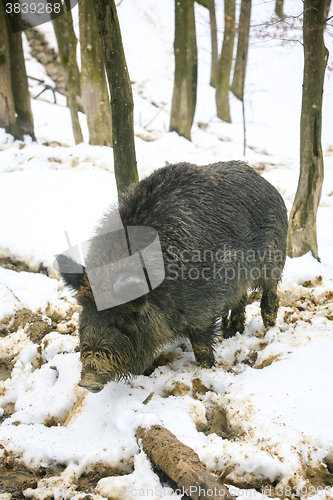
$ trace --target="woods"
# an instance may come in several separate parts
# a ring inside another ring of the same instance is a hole
[[[79,72],[77,58],[77,37],[74,30],[70,2],[64,3],[64,15],[51,15],[65,80],[67,103],[70,110],[75,144],[84,142],[79,119],[79,110],[85,112],[89,131],[89,144],[113,146],[115,173],[119,192],[138,180],[134,140],[133,97],[121,36],[121,32],[114,1],[103,0],[92,3],[82,0],[79,9],[81,68]],[[318,259],[318,247],[316,237],[316,213],[320,200],[324,169],[321,145],[321,113],[324,76],[329,54],[322,41],[331,2],[309,1],[304,6],[303,38],[304,42],[304,65],[301,134],[300,178],[293,207],[291,211],[288,238],[288,255],[300,256],[309,251]],[[251,18],[251,0],[241,0],[239,17],[236,21],[236,0],[224,0],[223,44],[219,55],[217,39],[218,35],[215,0],[209,0],[200,4],[209,10],[210,34],[211,39],[210,84],[217,89],[215,94],[217,115],[223,122],[232,123],[229,96],[230,90],[239,100],[244,101],[244,93],[249,45]],[[195,20],[195,2],[191,0],[175,1],[175,31],[174,42],[175,70],[169,129],[190,140],[197,100],[198,63]],[[24,61],[21,32],[13,33],[5,12],[5,3],[1,1],[1,77],[0,122],[9,133],[21,141],[26,133],[35,140],[27,77]],[[275,0],[275,14],[283,21],[286,17],[283,1]],[[246,149],[245,128],[245,103],[243,102],[244,154]],[[55,0],[49,2],[55,8]]]
[[[173,92],[170,125],[170,131],[174,131],[190,140],[191,138],[191,130],[196,106],[197,92],[197,50],[194,11],[194,0],[175,0],[175,36],[174,43],[175,65],[174,85]]]
[[[322,101],[324,77],[328,59],[328,51],[325,46],[323,37],[325,16],[324,2],[316,0],[305,0],[304,6],[303,42],[304,46],[304,67],[301,124],[300,139],[300,174],[298,186],[293,206],[290,215],[288,242],[288,254],[292,257],[298,257],[310,251],[316,259],[319,255],[318,251],[316,218],[321,196],[324,173],[323,157],[321,141],[322,115]]]

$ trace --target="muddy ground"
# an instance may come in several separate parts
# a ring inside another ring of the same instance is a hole
[[[31,341],[40,346],[45,335],[53,331],[64,334],[77,334],[77,321],[73,321],[73,314],[79,311],[78,306],[73,306],[63,314],[49,310],[44,315],[33,312],[26,308],[22,308],[11,317],[5,318],[0,325],[0,336],[4,337],[23,328]],[[333,292],[328,291],[324,295],[316,293],[316,287],[321,287],[322,279],[319,275],[314,282],[305,282],[296,290],[280,290],[280,304],[288,308],[284,315],[285,324],[295,323],[300,320],[311,323],[311,318],[319,314],[333,322]],[[40,468],[36,470],[30,470],[21,464],[18,458],[5,451],[4,458],[0,464],[0,493],[9,493],[13,499],[24,499],[23,491],[29,488],[35,489],[38,482],[44,479],[58,476],[66,468],[61,463],[52,468]],[[198,431],[207,434],[215,433],[224,439],[233,440],[239,439],[241,430],[232,428],[228,419],[227,409],[218,404],[210,402],[206,409],[206,420],[195,422]],[[89,499],[88,495],[94,493],[96,485],[101,478],[106,476],[124,474],[120,470],[100,469],[82,475],[75,486],[76,491],[82,492],[84,498]],[[198,399],[202,395],[211,390],[198,378],[193,378],[191,387],[176,381],[171,390],[164,396],[183,396],[188,393],[193,399]],[[333,461],[328,460],[326,466],[316,469],[307,468],[307,480],[315,487],[333,486]],[[254,477],[251,481],[247,480],[236,484],[228,479],[228,471],[215,471],[224,478],[225,482],[243,488],[254,488],[260,491],[268,485],[271,489],[271,496],[274,496],[276,484],[268,481],[261,481]],[[258,353],[268,345],[264,340],[258,344],[258,351],[251,351],[241,362],[257,369],[261,369],[278,360],[280,356],[275,356],[257,364]],[[8,357],[0,362],[0,381],[9,377],[16,359]],[[23,263],[16,263],[3,258],[0,264],[4,267],[18,271],[28,270]],[[165,365],[172,361],[172,353],[163,353],[156,359],[155,366]],[[4,408],[4,413],[0,420],[3,421],[14,412],[14,404],[8,404]],[[249,297],[249,303],[260,300],[260,293],[254,291]],[[234,364],[240,363],[235,352]],[[222,368],[233,370],[232,366]],[[152,395],[144,403],[148,403]],[[162,474],[163,480],[168,479]],[[44,425],[54,425],[50,422]],[[42,268],[39,272],[45,273]]]

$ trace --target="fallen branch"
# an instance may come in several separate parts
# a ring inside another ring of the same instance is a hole
[[[148,429],[139,428],[136,435],[137,442],[141,441],[142,447],[144,451],[152,462],[172,479],[181,490],[181,494],[186,494],[194,500],[230,500],[235,498],[216,476],[206,470],[206,465],[199,458],[197,454],[194,450],[180,442],[170,431],[158,425],[155,425]]]

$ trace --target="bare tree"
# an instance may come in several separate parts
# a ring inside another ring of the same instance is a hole
[[[118,194],[132,183],[138,181],[138,177],[134,139],[133,110],[133,101],[132,90],[122,43],[122,39],[116,7],[114,0],[94,0],[95,11],[97,20],[100,37],[102,44],[105,65],[111,97],[112,120],[113,130],[113,143],[114,165]]]
[[[210,20],[211,42],[211,70],[210,85],[216,88],[217,75],[218,71],[218,57],[217,34],[216,14],[215,5],[215,0],[208,0],[208,7],[210,14]]]
[[[79,7],[80,40],[81,52],[81,81],[82,103],[87,119],[89,131],[89,142],[93,145],[101,145],[112,146],[112,123],[111,110],[105,74],[103,52],[98,32],[98,27],[93,3],[89,0],[80,0]]]
[[[6,132],[12,134],[17,139],[22,139],[23,137],[22,133],[16,119],[14,97],[12,87],[10,51],[8,28],[5,10],[4,0],[0,0],[0,127],[5,128]]]
[[[22,32],[13,33],[8,23],[8,33],[10,53],[11,77],[13,95],[17,122],[22,134],[31,135],[29,136],[35,141],[33,118],[31,107],[29,88],[25,64],[22,42]]]
[[[225,22],[224,27],[224,36],[221,55],[219,62],[218,74],[216,92],[216,98],[217,114],[219,118],[226,122],[231,123],[229,100],[230,79],[235,33],[235,0],[224,0],[224,18]]]
[[[67,103],[70,110],[73,132],[76,145],[77,144],[83,142],[83,138],[78,116],[78,108],[77,95],[80,95],[78,70],[77,64],[76,53],[77,39],[74,31],[70,0],[64,0],[66,9],[65,14],[52,20],[53,25],[57,40],[59,54],[64,73],[68,91]],[[48,0],[53,6],[56,0]]]
[[[311,251],[314,257],[318,259],[318,251],[316,225],[316,215],[320,200],[324,173],[322,148],[321,143],[322,111],[322,101],[324,78],[328,57],[328,51],[325,46],[323,37],[325,5],[323,0],[304,0],[303,40],[304,50],[304,65],[300,141],[300,173],[297,191],[290,215],[288,233],[287,247],[288,255],[292,257],[297,257]]]
[[[250,27],[251,7],[251,0],[242,0],[238,28],[238,36],[237,51],[234,71],[233,80],[231,87],[231,90],[236,97],[242,101],[243,101],[246,69],[248,52],[249,38]]]
[[[197,50],[195,24],[194,9],[194,0],[175,0],[175,37],[174,42],[175,64],[175,72],[170,125],[170,131],[175,131],[180,135],[185,137],[191,141],[191,129],[195,112],[197,91]]]

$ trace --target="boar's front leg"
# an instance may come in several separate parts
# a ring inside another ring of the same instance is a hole
[[[206,331],[200,331],[192,332],[188,336],[191,342],[197,364],[204,368],[210,368],[215,365],[214,346],[214,342],[216,335],[215,321]]]
[[[247,294],[245,294],[240,301],[236,307],[231,310],[230,318],[227,316],[222,317],[222,330],[224,338],[229,338],[235,336],[236,332],[243,333],[245,325],[245,308],[247,301]]]
[[[279,306],[279,299],[277,295],[277,280],[267,283],[263,291],[263,293],[260,306],[261,306],[261,313],[265,328],[269,328],[275,325],[278,310]]]

